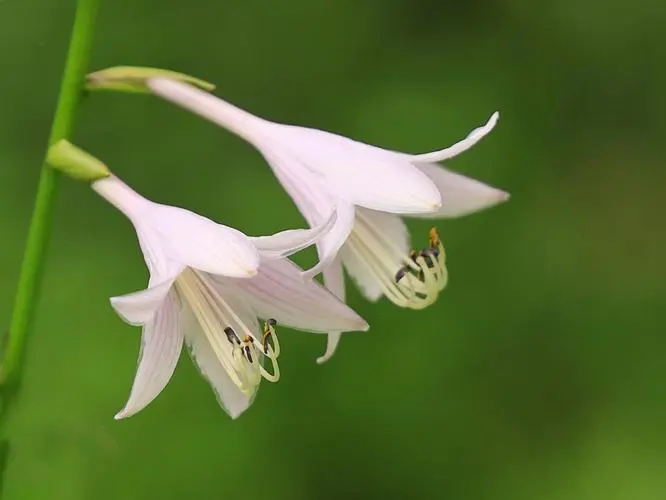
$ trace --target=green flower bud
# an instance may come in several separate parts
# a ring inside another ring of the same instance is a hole
[[[178,81],[186,83],[210,92],[215,88],[215,85],[210,83],[185,74],[163,69],[146,67],[118,66],[94,72],[87,75],[86,80],[85,89],[89,91],[105,90],[132,93],[151,93],[150,89],[146,86],[146,81],[150,78],[164,78]]]
[[[110,176],[111,174],[106,165],[96,158],[66,140],[60,140],[49,148],[46,161],[49,166],[77,180],[90,183]]]

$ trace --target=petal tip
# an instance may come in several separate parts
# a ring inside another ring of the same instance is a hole
[[[123,409],[116,413],[113,418],[117,421],[122,420],[127,418],[132,415],[125,409]]]
[[[331,356],[329,355],[325,355],[321,356],[316,359],[316,363],[319,365],[321,365],[325,363],[329,360]]]

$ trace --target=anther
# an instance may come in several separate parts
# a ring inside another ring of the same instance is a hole
[[[269,340],[273,333],[273,328],[277,325],[277,321],[273,318],[269,318],[264,324],[263,330],[262,343],[263,350],[266,355],[268,355]]]
[[[430,229],[429,234],[429,246],[434,249],[439,247],[441,245],[441,241],[438,234],[437,229],[434,227]]]
[[[252,358],[250,346],[252,345],[253,341],[251,337],[250,336],[246,336],[243,342],[244,346],[243,344],[242,351],[244,356],[245,356],[249,363],[253,364],[253,358]]]
[[[241,343],[240,339],[239,339],[232,327],[226,327],[224,330],[225,333],[229,342],[233,344],[240,345]]]

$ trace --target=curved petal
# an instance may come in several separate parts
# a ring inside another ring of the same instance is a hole
[[[151,321],[160,307],[163,303],[173,284],[174,279],[151,286],[146,289],[121,296],[111,297],[110,302],[115,311],[122,317],[124,321],[134,326],[143,325]]]
[[[275,124],[253,115],[217,97],[185,83],[163,78],[152,78],[147,81],[147,85],[154,93],[167,100],[199,115],[204,118],[225,128],[248,141],[253,141],[263,136],[267,127],[271,127]]]
[[[412,156],[412,161],[418,163],[431,163],[443,161],[454,157],[466,151],[472,147],[489,133],[495,126],[499,118],[499,113],[495,111],[486,124],[481,127],[475,129],[463,140],[447,148],[437,151]]]
[[[315,129],[284,125],[275,131],[275,141],[283,144],[289,155],[296,159],[312,171],[324,177],[331,190],[353,204],[381,211],[400,213],[417,213],[433,211],[438,208],[440,201],[439,193],[427,177],[412,166],[410,156],[369,145],[338,135]]]
[[[349,236],[353,228],[355,216],[355,207],[343,201],[336,202],[336,212],[337,216],[335,224],[332,229],[319,240],[317,247],[319,258],[319,262],[310,269],[303,273],[303,279],[311,279],[318,274],[327,268],[333,261]]]
[[[329,217],[324,223],[307,230],[303,229],[288,230],[280,232],[270,236],[256,237],[249,238],[260,252],[262,257],[267,258],[281,258],[286,257],[310,246],[320,239],[324,234],[332,229],[337,219],[337,213],[333,210]]]
[[[180,314],[177,296],[172,292],[167,296],[155,315],[154,319],[145,325],[142,332],[142,344],[139,356],[138,368],[129,398],[124,408],[115,415],[115,419],[122,419],[133,415],[140,411],[156,398],[168,383],[176,367],[183,344],[183,336],[179,320]]]
[[[172,286],[175,279],[183,270],[183,266],[167,258],[163,250],[160,236],[149,227],[145,227],[139,224],[136,228],[140,247],[150,274],[149,282],[147,289],[120,296],[110,298],[110,302],[115,311],[128,323],[132,325],[143,325],[152,320],[156,312],[163,302]]]
[[[438,165],[429,163],[424,163],[417,165],[425,174],[429,176],[441,192],[442,198],[442,205],[438,211],[432,213],[415,215],[421,218],[450,218],[464,216],[490,207],[508,200],[509,194],[501,190],[492,187],[481,182],[446,169]]]
[[[343,267],[338,256],[329,267],[325,269],[323,275],[325,284],[333,294],[337,296],[341,301],[345,301],[345,289]],[[327,344],[325,352],[322,356],[318,357],[316,361],[319,364],[323,364],[331,358],[335,352],[341,337],[341,332],[337,331],[330,331],[327,336]]]
[[[259,254],[249,237],[234,229],[214,222],[193,212],[180,208],[162,205],[153,211],[151,218],[151,226],[162,238],[165,253],[174,260],[188,267],[210,273],[236,277],[247,277],[256,274],[259,263]]]
[[[394,269],[390,271],[393,275],[402,267],[403,263],[398,257],[409,255],[410,243],[409,230],[400,216],[364,209],[357,209],[357,224],[364,224],[368,229],[368,233],[377,237],[376,241],[369,245],[393,249],[383,257],[389,259],[393,257],[394,262],[386,265],[393,265]],[[340,255],[343,263],[349,274],[367,299],[374,302],[381,298],[383,294],[381,286],[378,280],[365,263],[360,259],[348,243],[342,248]]]
[[[301,276],[301,269],[287,258],[279,260],[262,260],[258,276],[245,280],[233,280],[233,284],[241,290],[245,299],[259,317],[266,319],[273,318],[281,325],[301,330],[316,332],[326,332],[331,330],[346,331],[364,331],[368,329],[367,322],[328,290],[314,280],[304,281]]]
[[[238,418],[252,403],[256,395],[256,391],[251,395],[246,395],[234,384],[218,358],[209,340],[189,308],[184,308],[183,315],[183,320],[185,335],[185,341],[189,349],[190,355],[202,375],[208,382],[214,391],[218,402],[223,409],[234,419]],[[259,326],[256,317],[239,301],[227,295],[225,299],[239,316],[244,324],[255,332],[259,332]],[[221,342],[228,342],[225,337]]]
[[[352,230],[354,217],[354,206],[350,203],[335,196],[327,190],[320,177],[315,175],[297,161],[285,160],[280,154],[262,149],[261,151],[281,184],[289,194],[303,216],[307,220],[311,227],[321,224],[335,212],[336,216],[332,227],[317,242],[317,247],[319,258],[319,263],[304,274],[304,278],[310,279],[320,272],[332,261]]]
[[[140,220],[141,216],[147,212],[153,206],[157,204],[147,199],[132,189],[114,175],[96,181],[91,184],[92,189],[114,206],[131,220]]]

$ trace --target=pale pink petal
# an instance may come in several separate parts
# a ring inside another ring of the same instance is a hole
[[[129,398],[125,406],[114,418],[119,419],[125,418],[133,415],[140,411],[156,398],[168,383],[177,365],[183,342],[183,335],[179,324],[180,306],[176,295],[173,291],[165,299],[152,320],[145,325],[142,332],[142,342],[137,371]]]
[[[495,126],[499,118],[499,113],[495,112],[490,118],[486,124],[481,127],[474,129],[466,138],[450,147],[440,150],[424,154],[412,155],[412,161],[418,163],[433,163],[443,161],[454,157],[466,151],[472,147],[487,135]]]
[[[325,284],[330,291],[342,301],[345,301],[345,289],[343,268],[339,258],[336,258],[330,266],[325,269],[323,275]],[[329,331],[327,337],[327,344],[325,353],[316,360],[318,364],[323,364],[331,358],[335,352],[341,337],[341,331]]]
[[[329,217],[325,222],[307,230],[303,229],[288,230],[280,232],[270,236],[256,237],[249,238],[260,252],[262,258],[283,258],[293,254],[310,246],[320,239],[333,228],[337,218],[337,212],[332,211]]]
[[[331,330],[346,331],[363,331],[369,329],[365,320],[320,284],[313,280],[303,280],[301,276],[302,269],[287,259],[275,260],[262,260],[258,275],[250,279],[242,280],[226,280],[228,285],[232,283],[242,292],[244,300],[248,303],[259,317],[266,319],[273,318],[277,320],[279,325],[312,332],[326,332]],[[214,278],[217,283],[224,284],[219,278]]]
[[[128,323],[136,326],[145,324],[151,321],[165,300],[173,284],[173,279],[172,279],[147,288],[147,289],[121,296],[111,297],[110,302],[115,311]]]
[[[185,340],[192,358],[203,377],[207,380],[216,395],[217,400],[221,407],[234,419],[238,418],[252,403],[257,391],[250,395],[244,394],[231,379],[215,353],[210,340],[204,332],[189,308],[185,308],[183,312],[183,327],[185,334]],[[251,330],[254,335],[259,335],[259,325],[252,311],[239,299],[226,295],[224,298],[245,325]],[[227,337],[214,340],[224,343],[228,342]]]
[[[148,79],[147,85],[155,94],[233,132],[244,139],[251,142],[258,140],[265,134],[267,129],[276,125],[249,113],[208,93],[190,85],[184,83],[162,78]]]
[[[297,161],[290,161],[271,151],[262,151],[263,155],[272,167],[275,175],[292,199],[303,216],[307,220],[311,227],[315,227],[327,220],[334,211],[336,215],[335,222],[329,231],[324,234],[317,242],[317,247],[319,258],[319,263],[304,274],[304,278],[309,279],[316,275],[330,263],[344,243],[352,229],[354,217],[354,206],[341,198],[337,198],[328,192],[320,177],[314,174]]]
[[[467,215],[490,207],[508,200],[510,194],[476,180],[448,170],[438,165],[429,163],[422,163],[417,166],[431,178],[442,194],[442,205],[438,211],[432,213],[415,215],[421,218],[452,218]]]
[[[284,125],[275,131],[274,141],[284,150],[284,160],[298,161],[314,172],[325,178],[328,189],[334,194],[353,204],[377,210],[398,213],[415,213],[428,212],[437,209],[440,203],[439,193],[430,180],[411,164],[411,156],[372,146],[338,135],[315,129]]]
[[[382,259],[391,263],[391,268],[387,273],[393,277],[404,264],[401,258],[409,255],[410,245],[409,231],[401,217],[395,215],[364,209],[357,209],[357,216],[356,225],[364,227],[366,233],[363,243],[382,250]],[[346,269],[365,297],[372,302],[377,301],[383,294],[379,280],[372,272],[367,263],[360,257],[358,248],[355,240],[350,240],[342,249],[339,254]],[[370,236],[375,240],[369,240]]]
[[[214,222],[195,213],[177,207],[161,206],[159,210],[153,211],[150,222],[151,228],[161,236],[164,252],[172,259],[184,265],[201,271],[235,277],[247,277],[255,274],[259,263],[259,253],[248,237],[235,229]]]

